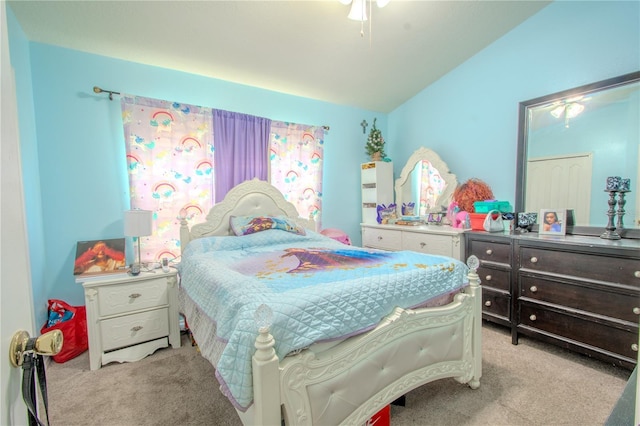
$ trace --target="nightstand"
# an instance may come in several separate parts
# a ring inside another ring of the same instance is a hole
[[[114,361],[121,362],[130,362],[137,361],[170,344],[174,348],[180,347],[180,337],[177,295],[177,271],[172,268],[167,274],[159,270],[152,272],[143,272],[136,276],[123,275],[91,278],[81,283],[84,288],[86,305],[88,338],[89,344],[90,370],[97,370],[103,365]]]

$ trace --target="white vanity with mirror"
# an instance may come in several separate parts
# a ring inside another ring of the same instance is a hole
[[[429,213],[438,213],[448,206],[452,195],[457,185],[456,176],[450,173],[448,167],[435,152],[426,148],[419,148],[408,160],[395,184],[395,192],[398,218],[402,216],[402,209],[403,203],[415,205],[414,215],[426,218]],[[361,223],[363,247],[368,247],[387,250],[410,250],[424,253],[447,256],[462,260],[464,253],[464,244],[463,229],[445,225],[431,224],[409,225],[381,224]]]

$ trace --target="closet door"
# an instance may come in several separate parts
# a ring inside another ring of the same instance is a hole
[[[530,159],[527,165],[527,180],[525,204],[529,212],[537,212],[541,209],[565,208],[573,209],[577,224],[590,224],[591,185],[592,173],[592,153],[586,154],[578,154]],[[570,188],[581,188],[581,191],[571,191]]]

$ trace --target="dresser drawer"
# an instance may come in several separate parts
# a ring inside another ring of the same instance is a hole
[[[632,349],[633,345],[638,343],[638,326],[622,327],[617,327],[607,323],[594,321],[559,311],[554,311],[536,304],[526,303],[521,303],[520,312],[520,324],[562,337],[578,345],[587,347],[591,346],[598,349],[615,353],[633,360],[637,359],[638,353]]]
[[[475,240],[471,239],[469,242],[469,255],[475,255],[482,261],[487,261],[499,263],[510,264],[511,262],[511,247],[510,243],[501,243],[493,241]]]
[[[490,287],[506,291],[510,291],[510,271],[506,270],[496,269],[484,266],[480,266],[477,271],[481,281],[483,288]]]
[[[169,335],[169,317],[167,307],[155,310],[124,316],[104,320],[100,322],[100,328],[102,339],[102,345],[103,351],[107,351],[132,345]]]
[[[99,288],[98,310],[101,317],[120,314],[137,310],[151,308],[158,306],[163,306],[168,304],[167,293],[167,281],[165,277],[160,278],[114,285],[106,286]]]
[[[566,275],[607,282],[612,282],[630,285],[640,288],[640,262],[628,259],[600,255],[549,250],[526,247],[520,247],[520,267],[542,272]]]
[[[543,277],[521,275],[519,279],[520,283],[520,297],[524,297],[564,306],[570,308],[589,312],[604,316],[611,317],[638,324],[640,309],[640,292],[629,291],[623,292],[624,288],[615,288],[604,285],[593,287],[549,280]]]
[[[402,249],[430,254],[441,255],[452,257],[456,257],[453,252],[453,240],[451,236],[419,233],[415,232],[402,232]]]
[[[363,228],[363,246],[379,248],[390,250],[401,250],[402,246],[402,242],[401,231],[397,230],[372,228],[365,227],[367,228]]]
[[[499,316],[506,320],[510,318],[509,311],[510,313],[510,298],[508,294],[503,293],[483,287],[482,292],[483,305],[482,308],[483,313],[488,313],[495,316]]]

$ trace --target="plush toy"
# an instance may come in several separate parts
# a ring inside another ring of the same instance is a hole
[[[457,203],[454,200],[449,206],[447,213],[447,217],[450,222],[452,227],[457,228],[464,228],[465,225],[469,220],[468,216],[470,215],[465,211],[461,211]]]

